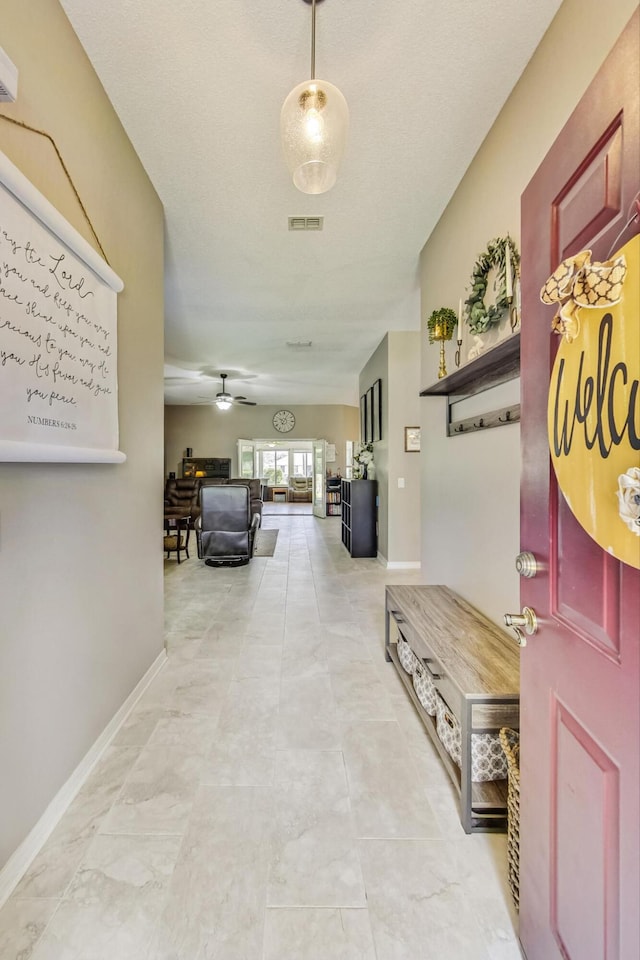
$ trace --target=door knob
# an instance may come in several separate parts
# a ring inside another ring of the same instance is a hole
[[[519,646],[526,646],[527,641],[525,635],[532,636],[537,632],[538,626],[537,618],[533,609],[525,606],[521,614],[504,614],[504,620],[505,624],[513,629]]]
[[[530,578],[535,577],[540,567],[533,553],[525,551],[518,554],[515,560],[515,566],[518,573],[521,577]]]

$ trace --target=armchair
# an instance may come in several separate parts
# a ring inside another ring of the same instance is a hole
[[[310,502],[312,498],[312,482],[311,478],[301,477],[291,477],[289,483],[290,498],[292,502],[300,501],[305,502]]]
[[[216,566],[224,564],[239,565],[249,562],[253,554],[255,534],[260,524],[260,514],[252,513],[249,487],[245,485],[202,485],[200,492],[200,515],[196,522],[196,532],[198,555],[207,565]]]
[[[227,479],[203,479],[199,481],[201,487],[223,485],[240,485],[249,488],[251,509],[252,513],[262,515],[262,510],[263,504],[260,480],[256,479],[238,478],[231,478]]]
[[[194,529],[195,522],[200,513],[199,497],[200,485],[199,479],[193,478],[175,478],[166,480],[164,496],[164,516],[171,518],[179,518],[187,515],[191,516],[190,529]]]

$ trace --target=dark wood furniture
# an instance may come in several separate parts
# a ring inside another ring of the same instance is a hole
[[[353,558],[377,557],[377,513],[376,508],[377,484],[375,480],[343,480],[341,482],[342,534],[342,542]]]
[[[164,520],[165,535],[164,540],[164,549],[167,554],[167,559],[169,559],[171,553],[175,551],[178,564],[181,562],[180,554],[182,549],[185,553],[187,558],[189,558],[189,553],[188,549],[191,526],[191,518],[189,514],[178,517],[165,515]],[[183,540],[183,532],[185,535]]]
[[[387,661],[393,662],[439,755],[459,794],[461,819],[465,832],[504,832],[507,824],[507,780],[471,782],[471,738],[474,733],[498,733],[502,726],[519,729],[519,650],[506,634],[446,586],[387,586],[385,610],[385,653]],[[422,706],[414,689],[412,678],[403,668],[398,659],[397,643],[399,636],[404,638],[430,675],[436,690],[460,724],[462,733],[461,766],[454,763],[437,735],[435,718],[431,717]]]
[[[231,476],[231,458],[183,458],[182,465],[183,478],[198,478],[229,479]]]

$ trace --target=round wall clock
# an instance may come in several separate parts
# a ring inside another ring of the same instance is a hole
[[[276,412],[273,417],[273,425],[278,432],[287,433],[291,431],[295,425],[295,418],[292,412],[285,409],[283,409]]]

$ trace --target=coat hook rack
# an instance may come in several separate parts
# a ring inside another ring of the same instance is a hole
[[[512,425],[520,422],[520,404],[512,404],[511,405],[485,414],[478,419],[472,417],[455,421],[448,421],[447,430],[448,436],[468,434],[481,430],[486,430],[508,424]]]

